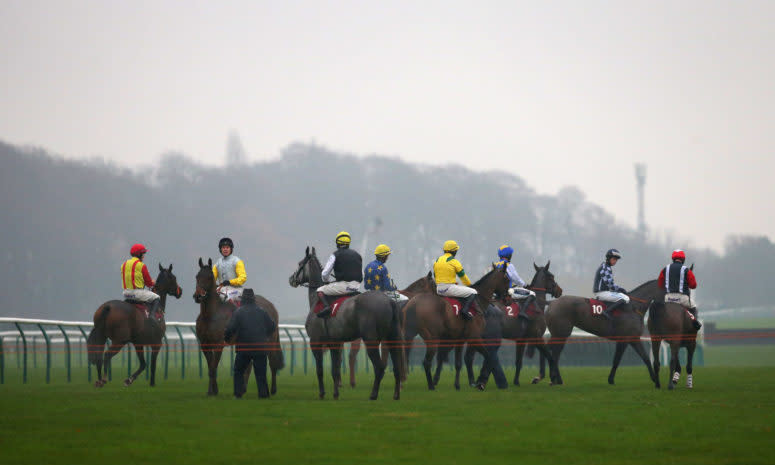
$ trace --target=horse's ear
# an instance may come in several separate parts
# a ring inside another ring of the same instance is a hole
[[[198,261],[198,263],[200,268],[204,268],[204,265],[202,261],[202,260],[201,256]]]
[[[546,265],[545,267],[545,271],[548,271],[550,266],[551,261],[549,260]]]
[[[495,270],[497,268],[496,264],[491,262],[492,270]]]
[[[212,268],[212,259],[210,258],[208,258],[208,268]]]
[[[535,263],[535,261],[533,264],[536,272],[540,269],[539,268]]]
[[[309,256],[310,248],[311,247],[307,246],[305,252],[305,257]]]
[[[170,272],[172,272],[173,266],[171,263],[168,270]]]
[[[312,254],[311,252],[312,255],[316,255],[316,250],[314,246],[313,246],[311,250]]]
[[[693,262],[689,269],[692,271],[693,271],[694,265],[694,264]]]
[[[164,269],[162,265],[161,264],[160,262],[159,265],[159,271],[164,271]]]
[[[432,273],[434,272],[430,271],[429,271],[427,275],[427,279],[430,279],[428,280],[432,279]]]

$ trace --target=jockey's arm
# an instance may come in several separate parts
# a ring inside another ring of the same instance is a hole
[[[214,277],[215,282],[218,283],[218,271],[216,266],[214,266],[213,265],[212,270]]]
[[[463,284],[470,287],[472,283],[461,266],[460,270],[457,273],[457,275],[460,279]]]
[[[322,280],[325,282],[329,281],[329,278],[333,270],[336,258],[333,254],[329,257],[329,258],[324,267],[322,271]]]
[[[692,270],[690,268],[687,272],[687,283],[689,288],[694,290],[697,286],[696,278]]]
[[[662,289],[665,289],[665,272],[664,268],[663,268],[660,273],[657,282],[658,280],[658,287]]]
[[[155,283],[154,281],[151,277],[148,270],[147,266],[143,263],[142,272],[142,273],[145,285],[150,288],[151,286],[152,288]]]
[[[237,277],[229,281],[232,286],[242,286],[246,283],[247,277],[244,262],[240,259],[235,266],[235,270]]]
[[[525,287],[526,283],[518,274],[513,264],[509,263],[507,267],[507,274],[512,284],[517,287]]]

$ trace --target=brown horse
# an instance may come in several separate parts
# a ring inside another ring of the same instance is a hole
[[[379,345],[384,342],[389,348],[395,380],[394,399],[400,399],[400,381],[404,365],[400,346],[402,339],[400,329],[398,312],[387,296],[382,291],[368,291],[350,298],[341,305],[336,316],[325,318],[318,318],[313,310],[318,300],[316,289],[323,285],[322,276],[322,269],[314,248],[307,247],[304,258],[299,262],[297,270],[289,277],[289,283],[293,288],[304,284],[309,287],[308,296],[310,309],[305,325],[316,364],[320,400],[326,396],[323,380],[323,354],[327,348],[331,353],[331,366],[334,392],[333,397],[338,400],[341,381],[342,347],[344,342],[362,339],[366,345],[368,355],[374,368],[374,382],[370,396],[372,400],[377,399],[381,382],[385,372],[385,366],[380,358]]]
[[[697,329],[694,327],[692,317],[686,308],[676,302],[656,303],[651,309],[649,315],[648,326],[651,337],[651,343],[653,359],[653,367],[656,378],[656,388],[660,387],[659,377],[660,361],[659,354],[661,342],[665,341],[670,345],[671,354],[668,389],[673,389],[680,376],[680,368],[678,354],[681,347],[686,347],[687,351],[687,387],[693,388],[692,372],[693,368],[693,356],[696,346]]]
[[[159,263],[159,273],[152,291],[160,295],[159,314],[150,316],[157,321],[151,321],[145,318],[144,312],[126,301],[112,300],[104,303],[96,311],[93,318],[94,326],[87,339],[88,355],[89,362],[97,366],[97,376],[96,387],[103,387],[107,381],[102,374],[103,365],[107,372],[110,361],[121,349],[124,345],[130,342],[134,345],[136,353],[140,363],[138,369],[123,382],[125,386],[131,385],[146,367],[144,352],[144,345],[151,346],[150,386],[155,386],[156,363],[166,329],[164,314],[167,294],[180,298],[182,292],[172,271],[172,264],[166,269]],[[105,342],[109,338],[111,342],[110,347],[104,351]]]
[[[443,361],[453,347],[456,354],[456,365],[455,388],[460,389],[459,375],[462,364],[462,347],[467,342],[484,354],[481,336],[486,323],[482,313],[491,302],[493,294],[501,296],[508,292],[509,281],[505,268],[498,268],[493,265],[492,269],[471,286],[478,292],[475,302],[479,309],[472,320],[466,322],[460,316],[456,315],[448,301],[434,293],[427,292],[418,294],[411,298],[402,311],[402,326],[404,333],[404,343],[407,361],[414,337],[419,334],[425,342],[426,351],[423,363],[429,390],[433,390],[438,383]],[[431,378],[431,363],[438,350],[439,354],[435,375]]]
[[[529,344],[536,348],[553,365],[553,360],[549,350],[544,343],[543,337],[546,330],[546,323],[543,310],[546,305],[546,297],[547,293],[558,299],[562,294],[562,289],[556,282],[553,274],[549,271],[550,261],[543,267],[539,267],[534,262],[535,274],[530,284],[526,287],[536,293],[536,304],[540,311],[533,317],[529,319],[526,327],[519,320],[523,317],[515,318],[508,315],[506,300],[511,298],[497,300],[494,304],[501,310],[502,314],[500,321],[502,338],[516,341],[516,353],[515,364],[516,370],[513,381],[514,385],[519,386],[519,377],[523,362],[524,349]],[[473,361],[476,350],[469,346],[465,355],[465,362],[470,386],[475,384],[473,370]],[[534,377],[533,384],[537,383],[542,378]]]
[[[412,283],[406,288],[397,292],[409,298],[422,292],[436,292],[436,286],[431,271],[425,276],[421,277]],[[361,339],[351,342],[350,345],[350,351],[348,355],[350,379],[350,385],[354,388],[356,384],[355,375],[355,369],[357,361],[357,356],[361,347]],[[381,358],[383,365],[387,364],[389,353],[389,349],[383,345],[381,347]],[[407,301],[405,299],[402,304],[405,305]],[[400,311],[402,307],[397,310]]]
[[[208,365],[209,382],[207,395],[218,395],[217,374],[217,369],[225,346],[232,345],[234,341],[224,341],[224,334],[226,326],[236,308],[232,303],[221,301],[217,292],[217,288],[212,269],[212,260],[208,258],[208,264],[204,265],[199,257],[199,271],[196,276],[196,289],[194,295],[194,301],[200,304],[200,311],[196,321],[196,335]],[[284,357],[279,341],[279,329],[272,334],[268,358],[271,375],[270,393],[275,395],[277,391],[276,372],[284,367]],[[255,300],[258,306],[265,310],[270,317],[275,323],[279,323],[279,315],[274,305],[269,300],[257,294]],[[245,373],[246,383],[250,375],[250,368]]]
[[[659,288],[655,279],[641,285],[629,293],[631,303],[619,308],[621,311],[610,320],[600,315],[593,315],[590,311],[590,300],[582,297],[572,296],[564,296],[549,303],[546,313],[546,322],[551,335],[550,343],[552,354],[555,360],[556,373],[550,375],[553,384],[563,384],[559,371],[559,358],[567,339],[570,335],[574,326],[592,334],[616,341],[616,348],[612,366],[608,379],[609,384],[614,384],[614,377],[622,356],[627,346],[631,346],[641,358],[648,369],[650,378],[656,384],[657,380],[643,344],[640,338],[644,331],[644,317],[653,303],[664,301],[664,289]]]

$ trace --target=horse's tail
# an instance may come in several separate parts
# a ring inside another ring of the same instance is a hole
[[[105,322],[110,311],[110,306],[106,303],[96,312],[94,319],[94,325],[87,339],[88,362],[94,364],[101,360],[107,338],[106,331],[106,324]]]
[[[270,351],[268,357],[270,367],[276,371],[285,368],[284,359],[284,354],[280,343],[279,332],[279,328],[275,332],[276,336],[273,337],[273,345],[277,348]]]
[[[405,380],[407,376],[406,352],[404,346],[404,326],[401,315],[403,306],[399,306],[398,302],[391,301],[391,303],[393,314],[391,323],[393,336],[393,344],[399,344],[400,354],[398,358],[399,365],[400,379]]]

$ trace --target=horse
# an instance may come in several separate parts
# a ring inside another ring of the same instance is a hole
[[[222,302],[218,294],[215,280],[212,270],[212,258],[205,266],[199,257],[199,270],[196,276],[196,289],[193,297],[195,302],[200,304],[200,311],[196,321],[196,335],[200,344],[200,348],[207,362],[209,379],[207,396],[218,396],[217,369],[225,346],[232,345],[234,341],[224,341],[225,328],[236,308],[231,302]],[[270,338],[268,360],[271,373],[271,381],[270,392],[273,396],[277,392],[276,373],[284,367],[284,357],[279,341],[279,332],[277,328]],[[272,320],[278,325],[279,316],[274,304],[261,295],[256,294],[255,301],[258,306],[265,310]],[[250,366],[245,373],[245,383],[250,378]]]
[[[693,317],[688,310],[680,304],[672,302],[654,304],[649,313],[648,327],[651,338],[651,344],[653,359],[653,367],[656,378],[656,387],[660,388],[659,376],[660,362],[659,354],[661,342],[665,341],[669,344],[671,352],[668,389],[673,390],[680,376],[680,367],[678,354],[681,347],[686,347],[687,351],[687,388],[693,388],[692,372],[693,368],[693,357],[696,346],[697,329],[693,325]]]
[[[323,285],[322,274],[322,267],[316,255],[315,247],[306,247],[304,258],[299,262],[296,270],[289,278],[289,284],[294,288],[306,284],[309,289],[308,294],[310,310],[305,325],[313,355],[315,359],[320,399],[325,398],[325,389],[323,379],[323,355],[326,348],[330,351],[333,383],[333,397],[338,400],[341,381],[342,348],[344,342],[362,339],[366,346],[368,355],[374,368],[374,382],[370,396],[370,400],[377,400],[380,384],[385,372],[385,365],[380,358],[379,349],[380,343],[385,343],[388,347],[393,365],[395,384],[393,399],[398,400],[400,396],[400,381],[404,365],[400,345],[402,339],[400,329],[398,312],[387,296],[382,291],[369,291],[351,297],[340,305],[335,316],[319,319],[313,309],[318,301],[317,288]]]
[[[421,277],[402,290],[397,290],[397,292],[409,298],[421,292],[435,292],[436,286],[431,271],[425,276]],[[361,347],[361,339],[351,342],[348,356],[350,379],[350,386],[354,388],[356,384],[355,375],[355,368],[357,360],[357,356]],[[388,348],[383,345],[381,348],[381,358],[383,365],[386,365],[389,354]],[[403,301],[403,306],[409,301]]]
[[[656,280],[651,280],[639,286],[628,294],[631,300],[630,304],[620,308],[619,315],[614,315],[611,320],[598,315],[593,315],[590,309],[590,300],[582,297],[574,296],[563,296],[549,303],[545,316],[547,325],[551,335],[550,342],[552,355],[555,361],[555,374],[550,373],[552,384],[564,384],[559,370],[559,358],[567,339],[570,335],[574,326],[592,334],[615,341],[616,347],[612,366],[607,382],[613,385],[616,371],[622,356],[628,345],[632,347],[647,366],[650,378],[656,385],[658,381],[640,338],[644,331],[644,317],[653,302],[664,301],[664,289],[659,288]]]
[[[482,344],[481,336],[485,325],[483,313],[491,301],[491,296],[495,294],[501,296],[508,292],[509,282],[505,267],[497,268],[494,264],[491,270],[470,287],[478,291],[475,301],[479,309],[471,320],[466,322],[455,312],[449,302],[435,293],[427,292],[418,294],[411,298],[402,311],[402,326],[404,334],[404,343],[407,361],[412,341],[418,333],[425,341],[426,351],[423,363],[429,390],[434,390],[439,380],[443,361],[454,346],[456,357],[456,373],[454,386],[458,391],[460,387],[459,377],[462,364],[461,355],[463,346],[466,341],[488,358]],[[436,372],[432,378],[430,373],[432,361],[438,350]],[[473,304],[471,310],[476,310]]]
[[[138,369],[124,380],[124,386],[130,386],[146,367],[144,346],[149,345],[152,349],[150,368],[150,386],[155,386],[156,363],[166,329],[164,314],[168,294],[180,298],[182,292],[172,271],[172,263],[167,270],[159,263],[159,273],[152,291],[160,295],[160,306],[156,315],[151,315],[151,318],[158,318],[156,322],[149,321],[140,309],[130,302],[115,300],[108,301],[99,306],[93,317],[94,325],[87,339],[88,355],[89,362],[97,366],[97,380],[94,387],[103,387],[108,381],[102,377],[102,369],[104,365],[106,373],[111,359],[129,342],[133,344],[140,363]],[[104,351],[105,342],[109,338],[111,342],[109,348]]]
[[[535,274],[527,288],[535,292],[536,305],[540,310],[529,321],[526,327],[516,318],[510,316],[508,307],[510,298],[500,299],[494,303],[502,312],[501,322],[502,332],[502,338],[516,341],[516,353],[515,364],[516,370],[513,381],[513,385],[520,386],[519,377],[523,362],[524,349],[528,343],[537,349],[552,365],[554,361],[549,350],[544,343],[543,336],[546,330],[546,324],[543,310],[546,305],[546,297],[547,293],[558,299],[562,294],[562,289],[556,282],[553,274],[549,271],[550,261],[544,266],[539,268],[534,262]],[[469,346],[465,354],[465,362],[470,386],[474,386],[473,361],[475,354],[475,349]],[[543,376],[533,378],[532,383],[536,384]],[[524,299],[525,303],[529,305],[528,301]]]

